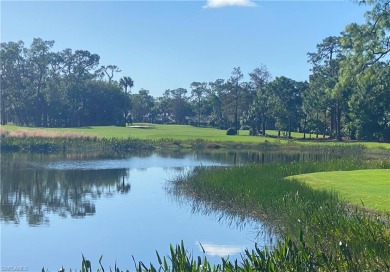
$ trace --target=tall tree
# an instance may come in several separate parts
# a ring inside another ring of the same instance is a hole
[[[153,97],[149,94],[149,90],[148,90],[143,89],[139,90],[138,94],[133,94],[132,97],[132,104],[133,102],[132,109],[132,116],[134,121],[137,122],[142,122],[147,115],[152,111],[152,107],[154,106],[154,101]]]
[[[195,99],[197,106],[196,106],[198,118],[198,126],[200,126],[201,121],[202,107],[202,103],[205,95],[207,91],[207,83],[203,82],[192,82],[190,86],[191,90],[191,95],[193,99]]]
[[[256,68],[250,73],[249,74],[251,80],[251,84],[253,85],[255,89],[259,89],[264,87],[265,85],[269,83],[272,78],[272,76],[270,72],[268,70],[266,66],[262,64],[261,66]]]
[[[302,106],[302,93],[305,89],[305,83],[300,83],[286,77],[282,76],[280,77],[276,77],[274,81],[270,82],[268,86],[269,90],[267,91],[271,94],[272,104],[272,111],[273,115],[276,119],[276,124],[279,131],[279,137],[280,135],[280,131],[283,130],[288,132],[288,137],[291,138],[291,134],[292,130],[298,128],[302,114],[301,110]]]
[[[275,106],[276,101],[274,85],[271,82],[258,89],[257,88],[257,93],[255,98],[250,109],[251,118],[253,135],[256,135],[256,130],[261,132],[262,136],[266,136],[267,124],[269,120],[274,118]]]
[[[209,82],[209,85],[207,102],[211,105],[212,111],[211,116],[212,114],[212,124],[217,127],[221,129],[222,128],[227,128],[227,123],[226,114],[224,114],[223,107],[223,98],[225,91],[226,85],[224,79],[218,79],[213,82]]]
[[[309,61],[313,66],[312,71],[312,75],[310,78],[311,90],[316,88],[315,92],[319,95],[318,100],[323,102],[317,105],[320,107],[328,107],[330,112],[330,129],[331,135],[336,137],[336,138],[341,141],[342,115],[346,108],[347,104],[344,102],[348,93],[346,88],[336,88],[339,78],[340,64],[344,57],[341,49],[339,37],[331,36],[326,38],[319,44],[317,44],[317,52],[312,53],[308,53]],[[321,111],[322,109],[318,107],[317,111]]]
[[[134,85],[134,81],[129,76],[125,76],[120,79],[119,84],[123,87],[125,92],[124,107],[124,117],[127,118],[128,116],[128,107],[130,103],[128,94],[127,90],[129,87],[129,91],[131,94],[131,89]]]
[[[239,123],[238,114],[239,106],[243,88],[240,84],[240,82],[243,78],[244,75],[241,71],[240,67],[235,67],[232,72],[230,78],[227,83],[229,92],[228,95],[232,105],[234,118],[234,126],[237,131],[239,128]]]
[[[35,101],[34,105],[34,109],[30,109],[30,111],[35,113],[34,116],[34,125],[37,126],[47,125],[44,119],[46,120],[47,114],[46,110],[47,106],[42,91],[45,86],[47,78],[48,73],[48,69],[51,62],[51,56],[50,51],[54,44],[54,41],[44,41],[39,38],[34,38],[34,39],[28,51],[28,61],[30,68],[30,78],[32,85],[31,93]]]
[[[170,90],[171,104],[171,109],[174,116],[177,124],[185,124],[186,122],[186,117],[190,115],[192,115],[191,108],[188,101],[188,97],[186,96],[187,92],[188,91],[184,88],[176,88],[178,89]]]
[[[104,66],[104,65],[100,67],[96,72],[97,75],[102,78],[105,76],[107,76],[109,84],[110,83],[113,81],[114,73],[122,72],[121,71],[118,66],[114,65],[110,65]]]
[[[17,42],[0,43],[0,89],[1,95],[0,99],[1,103],[0,107],[1,123],[3,125],[10,121],[17,123],[23,119],[22,114],[23,114],[25,105],[23,105],[24,95],[26,76],[26,58],[25,54],[26,50],[22,41]]]
[[[360,25],[355,23],[347,26],[342,34],[341,43],[343,51],[346,56],[342,63],[341,67],[339,84],[337,86],[338,90],[351,89],[351,94],[348,100],[351,108],[351,134],[355,133],[358,138],[371,139],[382,139],[390,142],[390,115],[388,99],[389,95],[388,86],[388,67],[390,64],[388,57],[390,52],[390,0],[371,0],[359,2],[366,5],[371,5],[372,9],[365,14],[366,19],[365,23]],[[356,105],[364,106],[365,112],[356,108]]]
[[[86,50],[76,50],[73,54],[71,50],[66,50],[66,56],[65,60],[66,64],[66,69],[68,73],[65,78],[66,78],[68,86],[68,92],[70,111],[71,117],[69,121],[69,126],[82,126],[84,123],[84,119],[85,115],[84,111],[85,107],[84,106],[88,98],[86,95],[85,85],[88,80],[92,80],[96,76],[94,71],[99,64],[100,56],[96,54],[93,54]]]
[[[256,135],[259,129],[264,137],[266,134],[266,124],[269,117],[270,103],[270,92],[266,87],[272,78],[271,74],[265,65],[261,65],[261,66],[254,69],[249,75],[251,80],[250,83],[255,91],[256,93],[250,102],[248,100],[248,105],[251,105],[248,114],[248,118],[252,126],[252,131],[253,135]]]

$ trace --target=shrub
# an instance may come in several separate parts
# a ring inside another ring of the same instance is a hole
[[[227,129],[226,134],[227,135],[236,135],[237,134],[237,130],[235,128],[231,127]]]

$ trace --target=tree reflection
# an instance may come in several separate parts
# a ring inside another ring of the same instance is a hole
[[[49,224],[49,214],[56,214],[62,217],[81,218],[96,214],[95,200],[102,197],[110,197],[117,193],[125,194],[129,193],[131,189],[131,185],[127,182],[129,173],[126,169],[82,170],[62,170],[44,169],[35,167],[31,167],[17,160],[2,161],[1,176],[1,196],[0,219],[7,222],[18,224],[24,217],[29,225],[36,225]]]

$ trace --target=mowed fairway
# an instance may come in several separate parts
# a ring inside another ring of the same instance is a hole
[[[288,177],[288,179],[295,179],[306,183],[315,189],[328,190],[333,190],[340,194],[340,196],[352,204],[362,207],[363,204],[365,208],[381,211],[390,212],[390,169],[374,169],[372,170],[338,171],[328,172],[322,172],[298,175]]]
[[[29,131],[27,132],[41,131],[40,136],[45,134],[41,132],[64,132],[81,133],[95,136],[103,138],[136,138],[152,140],[170,139],[181,140],[190,140],[203,139],[208,141],[257,143],[261,143],[266,141],[271,142],[282,142],[286,143],[289,141],[283,140],[278,140],[273,138],[255,137],[250,137],[248,131],[239,131],[240,135],[230,136],[226,135],[226,130],[221,130],[213,128],[202,128],[185,125],[169,125],[147,124],[142,124],[138,123],[131,127],[103,126],[97,126],[74,128],[39,128],[23,127],[11,125],[2,126],[2,130],[7,131]]]
[[[78,133],[85,134],[102,138],[116,138],[120,139],[135,138],[150,140],[172,139],[177,140],[194,140],[201,139],[212,142],[227,142],[255,144],[267,142],[271,143],[286,144],[292,141],[284,139],[280,139],[268,137],[257,137],[249,136],[249,130],[240,130],[238,135],[230,136],[226,135],[226,130],[221,130],[213,128],[197,127],[186,125],[166,125],[143,123],[137,123],[132,127],[104,126],[95,126],[75,128],[43,128],[25,127],[13,125],[5,125],[1,126],[1,131],[13,131],[26,132],[27,137],[34,135],[30,133],[37,133],[37,135],[43,136],[47,133],[57,134],[66,133]],[[325,145],[329,146],[350,145],[362,145],[368,148],[379,148],[386,151],[390,149],[390,143],[364,142],[341,142],[331,141],[327,142],[307,141],[301,140],[304,134],[300,133],[292,133],[293,143],[298,143],[304,145]],[[266,134],[277,135],[277,131],[268,130]]]

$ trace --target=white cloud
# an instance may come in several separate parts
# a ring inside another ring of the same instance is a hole
[[[207,0],[207,2],[205,6],[202,7],[205,8],[217,8],[233,6],[249,7],[253,7],[258,6],[253,1],[249,0]]]

